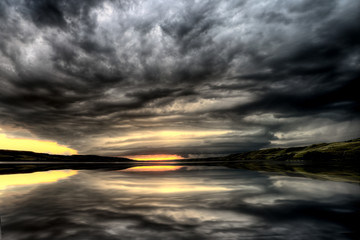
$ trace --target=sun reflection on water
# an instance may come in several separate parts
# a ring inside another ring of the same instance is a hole
[[[121,171],[130,172],[155,172],[170,171],[174,171],[178,170],[182,168],[182,166],[165,166],[159,165],[161,166],[140,166],[132,167]]]

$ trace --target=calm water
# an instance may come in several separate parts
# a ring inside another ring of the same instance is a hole
[[[2,236],[4,240],[61,240],[65,239],[88,240],[141,239],[268,239],[355,239],[358,233],[360,189],[359,184],[316,180],[306,178],[285,176],[219,167],[172,167],[161,168],[139,168],[115,171],[93,170],[80,171],[74,170],[57,170],[24,174],[0,175],[0,214],[2,218]]]

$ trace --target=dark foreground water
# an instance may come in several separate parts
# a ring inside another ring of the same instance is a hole
[[[356,239],[359,233],[360,189],[359,184],[317,180],[307,178],[286,176],[220,167],[171,167],[161,168],[139,168],[115,171],[93,170],[59,170],[22,174],[0,175],[0,213],[2,220],[2,240],[35,240],[39,239],[54,240],[72,239],[77,240],[153,239],[212,239],[216,240],[233,239]]]

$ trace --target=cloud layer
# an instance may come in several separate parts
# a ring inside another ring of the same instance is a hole
[[[358,29],[360,3],[356,1],[254,1],[136,1],[74,1],[37,0],[29,1],[14,0],[0,2],[0,125],[21,129],[40,139],[48,139],[67,145],[84,153],[119,155],[169,153],[193,156],[239,152],[274,145],[287,145],[340,140],[358,137],[360,133],[359,102],[358,94],[360,75],[360,33]]]

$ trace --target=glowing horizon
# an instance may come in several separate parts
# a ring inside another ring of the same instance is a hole
[[[178,170],[182,168],[182,166],[135,166],[137,167],[133,167],[120,171],[131,172],[159,172],[170,171],[174,171]]]
[[[11,138],[6,135],[7,134],[1,133],[0,134],[0,149],[9,150],[26,151],[30,151],[40,153],[56,154],[67,155],[71,155],[78,154],[78,151],[74,149],[61,145],[56,142],[47,140],[40,140],[20,138]]]
[[[175,154],[157,154],[153,155],[137,155],[125,156],[123,157],[128,158],[139,161],[160,161],[173,160],[177,160],[184,159],[183,157]]]

